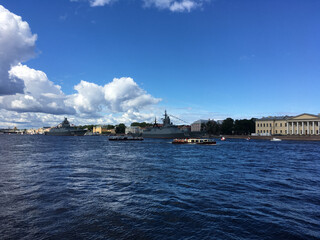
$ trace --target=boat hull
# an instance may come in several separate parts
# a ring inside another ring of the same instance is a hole
[[[50,131],[45,133],[45,135],[52,136],[84,136],[84,135],[86,132],[86,130],[78,130],[76,131]]]

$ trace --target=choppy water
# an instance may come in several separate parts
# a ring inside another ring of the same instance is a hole
[[[0,239],[273,239],[320,239],[320,142],[280,142],[233,140],[221,142],[216,146],[196,146],[172,145],[166,140],[155,140],[147,139],[143,142],[109,142],[106,137],[68,137],[0,135]]]

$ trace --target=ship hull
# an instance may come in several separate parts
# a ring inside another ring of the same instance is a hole
[[[50,131],[45,133],[45,135],[52,136],[85,136],[83,135],[87,132],[84,130],[79,130],[77,131]]]
[[[147,138],[160,138],[169,139],[178,138],[182,138],[186,137],[186,132],[184,132],[178,129],[167,128],[164,128],[160,129],[151,129],[150,131],[146,131],[142,133],[142,137]]]

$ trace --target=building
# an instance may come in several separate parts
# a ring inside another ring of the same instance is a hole
[[[142,132],[142,131],[141,127],[137,126],[129,126],[131,127],[126,127],[125,132],[125,134],[136,134],[134,135],[138,134],[141,134]]]
[[[93,127],[93,134],[115,134],[115,129],[107,129],[107,127],[105,126],[97,126]]]
[[[198,132],[202,131],[202,124],[206,124],[209,120],[200,120],[202,119],[198,120],[191,124],[191,132]]]
[[[320,135],[320,115],[307,114],[305,113],[295,116],[288,116],[270,117],[266,117],[256,120],[256,131],[255,135],[267,136],[272,135]]]

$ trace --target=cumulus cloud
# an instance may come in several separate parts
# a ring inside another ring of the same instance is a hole
[[[71,107],[66,106],[65,102],[66,98],[65,94],[61,91],[61,87],[48,80],[47,76],[44,72],[32,69],[25,65],[19,64],[11,68],[9,72],[9,77],[12,79],[18,79],[24,82],[25,88],[24,94],[18,93],[14,95],[6,96],[0,96],[0,107],[4,109],[13,111],[22,112],[39,112],[55,114],[73,114],[77,112]]]
[[[162,100],[153,97],[138,86],[136,82],[134,82],[132,78],[126,77],[128,78],[122,77],[124,78],[114,78],[112,82],[104,86],[104,90],[105,98],[108,104],[109,108],[113,111],[120,111],[122,112],[131,109],[137,110],[143,107],[149,105],[156,104]]]
[[[114,78],[112,81],[101,86],[92,82],[82,81],[74,87],[76,93],[71,95],[64,94],[60,86],[53,83],[43,71],[33,69],[20,63],[27,60],[33,56],[37,35],[31,33],[28,23],[22,21],[20,17],[10,12],[0,5],[0,114],[0,123],[7,126],[7,119],[20,126],[37,123],[50,123],[58,119],[60,114],[77,117],[76,123],[108,123],[119,120],[123,121],[136,120],[151,116],[148,114],[138,112],[149,106],[158,103],[161,99],[155,98],[139,87],[137,83],[131,78],[126,77],[122,78]],[[112,1],[99,1],[107,3]]]
[[[9,11],[0,5],[0,95],[8,95],[18,93],[23,93],[24,87],[24,82],[20,79],[16,78],[13,76],[9,76],[8,72],[12,66],[29,59],[34,55],[35,42],[37,38],[37,34],[32,34],[27,22],[22,21],[21,17],[14,14]]]
[[[82,81],[74,87],[77,92],[76,94],[70,96],[68,101],[77,111],[81,113],[92,114],[103,111],[120,112],[125,112],[131,110],[138,111],[149,105],[156,104],[162,100],[153,97],[138,86],[138,84],[131,78],[122,77],[124,78],[114,78],[113,81],[103,86],[100,86],[96,84],[84,81]]]

